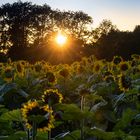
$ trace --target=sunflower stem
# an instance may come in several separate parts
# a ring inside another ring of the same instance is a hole
[[[48,130],[48,140],[51,140],[51,128],[49,132]],[[50,103],[49,105],[49,109],[52,109],[52,107]]]
[[[28,128],[27,133],[27,140],[30,140],[30,130]]]
[[[48,140],[51,140],[51,131],[52,130],[48,131]]]
[[[84,119],[82,119],[81,122],[81,140],[84,140]],[[85,110],[84,109],[84,96],[82,96],[81,99],[81,111]]]
[[[33,121],[33,125],[32,134],[32,140],[36,140],[37,129],[36,122]]]

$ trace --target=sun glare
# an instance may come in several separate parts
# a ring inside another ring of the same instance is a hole
[[[66,42],[67,41],[67,37],[60,33],[59,33],[56,38],[56,41],[59,46],[63,46]]]

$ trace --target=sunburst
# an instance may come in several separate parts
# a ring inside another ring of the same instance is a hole
[[[57,37],[56,35],[56,40],[57,44],[61,47],[62,46],[66,43],[67,39],[67,37],[61,33],[58,33]]]

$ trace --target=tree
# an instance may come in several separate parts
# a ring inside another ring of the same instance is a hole
[[[134,54],[140,54],[140,42],[139,38],[140,34],[140,30],[139,26],[136,26],[133,32],[128,31],[110,30],[107,34],[103,34],[97,41],[98,42],[94,43],[94,47],[93,51],[95,54],[97,58],[102,59],[112,60],[112,58],[116,55],[122,56],[125,59],[131,59],[131,55]]]
[[[42,6],[33,5],[29,2],[26,2],[24,3],[20,1],[12,4],[6,4],[1,7],[0,11],[1,33],[1,46],[3,46],[8,49],[8,55],[14,59],[24,59],[27,48],[30,47],[30,43],[34,43],[33,42],[39,35],[41,39],[41,35],[40,35],[45,27],[44,23],[44,21],[46,25],[46,20],[48,15],[51,10],[51,8],[50,7],[46,5]],[[39,31],[40,33],[40,34],[38,33]]]
[[[93,30],[92,35],[93,33],[93,38],[94,42],[98,41],[98,39],[102,38],[104,36],[108,35],[108,33],[112,32],[110,31],[118,30],[116,26],[112,24],[113,23],[109,20],[105,20],[105,18],[95,30]]]
[[[24,59],[36,59],[32,56],[33,51],[35,54],[36,52],[39,59],[46,59],[49,57],[48,54],[53,51],[50,49],[52,45],[51,41],[60,30],[66,34],[70,39],[73,43],[69,43],[69,46],[77,51],[76,54],[79,55],[79,54],[82,50],[83,45],[87,42],[90,35],[92,31],[88,30],[89,24],[90,26],[92,22],[92,18],[83,12],[81,11],[76,12],[70,11],[64,11],[62,12],[58,10],[53,10],[47,5],[37,6],[39,5],[32,5],[32,3],[28,2],[22,3],[24,2],[19,1],[12,4],[6,4],[0,7],[0,26],[1,50],[8,50],[8,54],[13,60]],[[72,56],[73,55],[74,58],[75,53],[70,55]],[[45,54],[42,56],[40,55]],[[40,52],[40,54],[37,53]]]
[[[74,12],[72,11],[66,11],[62,12],[57,10],[56,12],[55,10],[53,17],[56,23],[55,23],[59,29],[65,31],[67,34],[76,38],[84,41],[87,42],[87,40],[90,34],[90,30],[88,30],[88,26],[89,28],[90,26],[91,25],[93,21],[91,17],[87,14],[81,11]]]

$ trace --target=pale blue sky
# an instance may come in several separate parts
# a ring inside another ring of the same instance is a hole
[[[47,4],[53,9],[68,10],[72,10],[77,11],[81,10],[87,13],[91,16],[93,17],[93,22],[94,20],[93,26],[95,27],[104,19],[108,19],[112,21],[120,30],[133,30],[135,26],[136,25],[140,24],[140,0],[28,0],[31,1],[33,3],[39,4],[41,5],[46,3]],[[18,0],[0,0],[0,5],[7,3],[7,2],[11,3]],[[24,1],[28,1],[26,0],[21,0]]]

